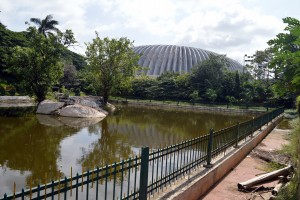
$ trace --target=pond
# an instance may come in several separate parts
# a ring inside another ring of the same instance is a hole
[[[109,116],[101,121],[88,121],[84,119],[70,118],[57,118],[44,115],[39,115],[20,117],[0,117],[0,197],[4,192],[11,193],[15,181],[17,192],[23,187],[28,188],[31,181],[33,186],[46,181],[60,177],[70,176],[71,166],[73,174],[99,166],[103,166],[129,157],[138,154],[141,147],[146,146],[157,148],[178,143],[182,141],[197,137],[208,132],[210,128],[218,130],[252,118],[254,116],[248,115],[235,115],[211,113],[205,112],[181,111],[158,109],[150,109],[138,107],[121,106],[119,111],[115,114]]]

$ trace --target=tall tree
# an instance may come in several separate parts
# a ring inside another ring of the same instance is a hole
[[[283,22],[288,25],[284,28],[285,33],[280,33],[273,39],[268,42],[269,45],[272,50],[274,55],[271,61],[270,66],[274,69],[275,77],[277,81],[276,87],[279,94],[282,95],[285,93],[293,93],[295,97],[295,95],[300,95],[300,33],[300,20],[290,17],[285,17],[287,18],[283,18]]]
[[[104,104],[106,104],[108,99],[109,95],[113,92],[118,88],[124,88],[129,87],[130,80],[133,76],[136,68],[138,66],[137,61],[138,63],[139,56],[132,51],[133,43],[128,39],[123,37],[119,39],[111,39],[107,38],[101,39],[96,32],[96,38],[92,42],[87,44],[86,56],[88,63],[86,70],[92,79],[94,79],[94,85],[98,85],[104,100]]]
[[[51,34],[53,34],[53,32],[58,33],[61,31],[56,27],[59,23],[58,21],[54,20],[52,15],[47,15],[46,18],[41,20],[42,19],[36,18],[31,18],[30,21],[34,23],[38,26],[38,31],[46,37]]]
[[[222,82],[224,77],[224,73],[226,69],[227,62],[226,61],[225,56],[221,55],[215,56],[217,55],[210,55],[209,59],[206,60],[202,62],[197,66],[194,67],[191,74],[190,79],[193,90],[197,90],[199,93],[199,95],[205,98],[206,90],[211,89],[217,92],[220,90]]]
[[[65,40],[60,38],[63,34],[60,36],[49,35],[49,37],[45,37],[34,27],[28,27],[28,47],[23,47],[17,46],[12,48],[12,55],[9,59],[10,66],[9,71],[18,77],[19,83],[22,88],[30,95],[35,96],[37,101],[39,102],[43,101],[46,97],[47,92],[50,90],[53,85],[58,83],[59,80],[63,74],[63,66],[61,62],[61,53],[65,48],[61,42]]]
[[[234,90],[234,94],[235,98],[239,100],[240,98],[241,88],[240,77],[238,72],[236,72],[235,75],[235,79]]]

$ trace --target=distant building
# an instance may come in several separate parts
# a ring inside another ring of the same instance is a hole
[[[141,55],[139,62],[138,62],[140,66],[145,67],[149,67],[145,73],[145,74],[149,76],[158,76],[167,71],[181,73],[179,74],[185,73],[189,73],[192,67],[209,58],[209,55],[218,55],[217,53],[197,48],[183,46],[171,45],[145,45],[143,46],[138,46],[133,48],[134,52]],[[227,68],[231,71],[243,72],[243,66],[239,63],[233,59],[227,58],[229,64]]]

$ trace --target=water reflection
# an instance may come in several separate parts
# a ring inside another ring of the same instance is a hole
[[[210,128],[220,129],[234,124],[238,121],[244,121],[253,116],[230,115],[232,116],[217,114],[186,112],[128,107],[122,107],[120,111],[116,115],[112,115],[101,121],[92,119],[57,118],[41,115],[20,118],[14,117],[0,117],[0,166],[0,195],[3,196],[4,192],[11,193],[13,186],[13,182],[16,182],[17,190],[28,186],[31,179],[33,186],[43,182],[46,173],[49,181],[52,178],[56,179],[58,175],[63,176],[69,176],[71,165],[74,173],[81,172],[83,166],[84,170],[97,166],[101,166],[121,160],[126,159],[133,154],[137,154],[141,146],[147,146],[158,147],[173,144],[207,133]]]

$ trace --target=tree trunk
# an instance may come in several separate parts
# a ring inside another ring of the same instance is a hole
[[[275,179],[279,177],[280,176],[287,176],[293,169],[292,165],[287,167],[283,168],[266,174],[259,176],[244,182],[240,183],[238,183],[238,189],[248,189],[254,186],[263,182]]]

